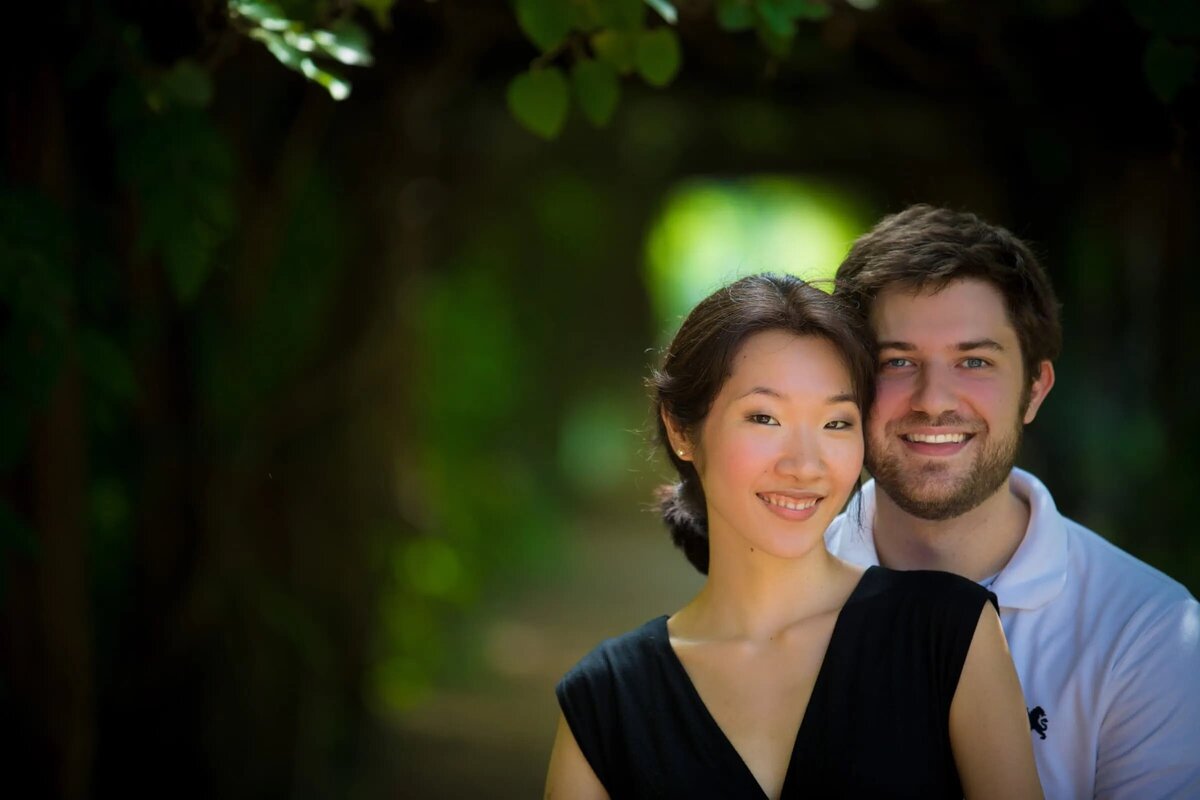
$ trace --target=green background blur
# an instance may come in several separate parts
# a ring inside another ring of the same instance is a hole
[[[1027,435],[1021,462],[1048,483],[1061,509],[1198,592],[1200,555],[1191,506],[1200,489],[1200,313],[1198,15],[1192,2],[834,0],[797,24],[790,43],[728,26],[731,3],[766,14],[787,0],[680,1],[674,25],[683,66],[665,88],[626,77],[611,122],[594,128],[576,106],[552,141],[524,130],[505,104],[508,83],[529,68],[570,59],[587,41],[540,56],[507,2],[285,2],[294,15],[354,18],[371,34],[374,63],[343,71],[354,87],[342,102],[276,59],[214,0],[43,3],[16,10],[4,59],[4,170],[0,184],[0,716],[6,797],[112,797],[140,790],[181,797],[518,797],[538,794],[556,719],[553,682],[596,641],[682,605],[700,582],[646,508],[665,471],[648,440],[644,375],[689,304],[734,276],[766,269],[829,278],[851,240],[883,214],[920,200],[974,211],[1031,241],[1051,275],[1063,306],[1065,345],[1055,389]],[[635,2],[647,30],[667,24]]]

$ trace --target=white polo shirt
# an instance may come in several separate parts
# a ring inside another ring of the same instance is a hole
[[[999,599],[1001,618],[1030,713],[1034,749],[1044,793],[1050,800],[1200,798],[1200,606],[1182,585],[1060,514],[1044,484],[1028,473],[1014,468],[1010,483],[1013,492],[1027,501],[1031,510],[1030,524],[1021,545],[990,587]],[[875,486],[871,480],[825,534],[831,552],[860,565],[879,564],[874,542]]]

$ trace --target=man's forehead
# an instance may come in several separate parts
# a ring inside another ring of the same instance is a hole
[[[946,344],[989,338],[1003,343],[1016,340],[1016,333],[1009,319],[1003,297],[998,289],[990,283],[976,279],[961,279],[937,287],[919,288],[904,286],[887,287],[876,296],[871,309],[871,324],[876,337],[881,340],[946,340]]]

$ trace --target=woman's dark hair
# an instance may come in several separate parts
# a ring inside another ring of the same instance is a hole
[[[858,317],[844,308],[840,300],[791,275],[761,274],[742,278],[702,300],[688,315],[665,352],[661,368],[653,372],[647,383],[652,390],[659,443],[663,445],[681,480],[658,489],[659,509],[674,541],[700,573],[708,573],[709,555],[706,499],[694,464],[679,457],[673,450],[663,418],[664,411],[678,429],[696,443],[702,424],[722,386],[730,376],[733,359],[746,340],[757,333],[777,330],[801,336],[825,338],[840,352],[850,376],[853,396],[863,414],[869,409],[873,395],[875,368],[873,354]]]

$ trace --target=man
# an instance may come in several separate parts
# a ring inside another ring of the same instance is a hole
[[[1029,249],[1009,232],[970,215],[920,205],[886,218],[856,242],[837,273],[836,292],[862,311],[879,345],[877,392],[867,424],[867,465],[874,478],[826,534],[831,551],[851,561],[900,569],[936,569],[958,573],[986,585],[998,596],[1004,628],[1023,687],[1040,775],[1047,798],[1200,798],[1200,606],[1182,586],[1059,513],[1047,488],[1029,473],[1013,468],[1024,425],[1032,422],[1055,382],[1053,365],[1061,344],[1058,307],[1048,279]]]

